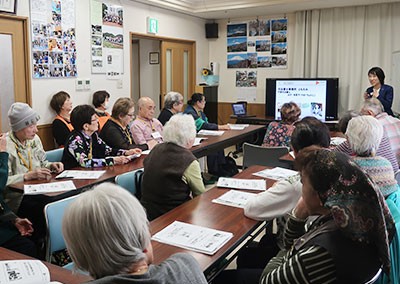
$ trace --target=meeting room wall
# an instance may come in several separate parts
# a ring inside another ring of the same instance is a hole
[[[197,64],[196,69],[196,81],[200,81],[200,68],[208,63],[209,44],[205,37],[205,30],[204,28],[205,20],[175,12],[127,0],[111,1],[104,2],[123,6],[124,10],[124,73],[122,77],[122,88],[117,88],[117,80],[107,80],[106,74],[91,74],[91,45],[90,34],[91,30],[90,15],[90,0],[76,0],[76,31],[77,65],[78,78],[86,79],[90,79],[91,83],[91,89],[87,91],[75,91],[75,78],[55,79],[32,79],[32,100],[33,108],[38,111],[41,117],[39,124],[48,124],[53,120],[54,114],[50,108],[49,103],[52,95],[60,90],[65,90],[71,95],[74,105],[91,103],[92,94],[97,90],[104,89],[111,93],[111,104],[120,96],[130,96],[131,89],[130,58],[131,46],[129,43],[129,33],[132,32],[146,34],[146,17],[150,16],[159,19],[159,36],[171,38],[183,39],[196,41],[196,60]],[[29,17],[29,1],[18,1],[17,16],[22,16]]]

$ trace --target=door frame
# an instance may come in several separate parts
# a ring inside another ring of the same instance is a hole
[[[182,43],[187,44],[191,44],[193,49],[192,65],[192,69],[191,71],[193,75],[192,78],[192,90],[189,90],[189,93],[193,93],[196,85],[196,41],[169,37],[154,35],[140,33],[134,32],[130,32],[130,38],[129,42],[131,47],[132,45],[132,40],[137,39],[144,39],[159,40],[160,42],[164,41]],[[132,78],[133,72],[133,59],[132,48],[130,49],[130,70],[131,74],[130,79],[131,82],[130,87],[130,95],[132,98],[133,86],[133,82]],[[165,61],[163,57],[162,52],[160,52],[160,58],[161,70],[164,66],[163,65]],[[162,92],[162,84],[163,80],[160,76],[160,92]],[[160,110],[163,106],[163,99],[160,98],[161,106]],[[140,83],[140,72],[139,74],[139,85]],[[139,88],[140,91],[140,85]],[[139,96],[140,99],[140,93]]]
[[[20,101],[25,102],[32,106],[31,78],[30,64],[31,62],[29,48],[30,44],[29,43],[29,33],[28,18],[26,17],[15,16],[0,14],[0,18],[2,19],[14,21],[22,24],[22,30],[23,42],[22,44],[24,57],[23,62],[25,70],[19,70],[18,68],[14,68],[14,82],[15,102]],[[17,78],[21,78],[21,76],[25,78],[25,96],[23,96],[20,93],[21,88],[19,87],[21,84]],[[13,60],[13,66],[16,66],[16,59],[14,55]],[[15,42],[13,39],[13,53],[15,50]]]

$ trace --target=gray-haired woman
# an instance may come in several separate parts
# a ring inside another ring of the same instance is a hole
[[[173,255],[159,265],[152,265],[153,254],[146,214],[137,199],[127,191],[114,184],[104,183],[80,195],[67,209],[63,221],[63,233],[69,253],[77,268],[88,271],[95,280],[90,283],[172,283],[202,284],[207,282],[195,259],[188,254],[180,253]]]
[[[165,125],[163,132],[164,143],[156,145],[144,161],[144,172],[142,184],[142,196],[141,201],[147,212],[150,221],[191,199],[192,196],[197,196],[205,191],[204,185],[202,179],[200,166],[196,158],[189,149],[192,147],[196,134],[194,119],[191,115],[176,114]]]
[[[174,114],[182,112],[183,102],[183,97],[180,93],[170,91],[172,92],[168,92],[164,99],[164,107],[161,111],[159,115],[158,119],[164,126],[166,123]]]

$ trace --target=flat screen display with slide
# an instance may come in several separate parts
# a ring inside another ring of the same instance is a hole
[[[275,120],[280,120],[280,109],[283,104],[287,102],[295,102],[301,109],[301,118],[308,116],[313,116],[322,121],[326,121],[337,120],[338,104],[338,98],[339,78],[266,78],[266,104],[265,106],[266,116],[271,116],[275,118]]]

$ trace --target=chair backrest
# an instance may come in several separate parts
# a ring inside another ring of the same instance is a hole
[[[132,171],[128,172],[118,175],[115,179],[115,183],[119,185],[127,190],[133,195],[135,195],[139,200],[140,198],[140,188],[136,188],[141,185],[138,183],[140,182],[136,179],[138,178],[136,173],[144,172],[143,171],[143,169],[139,169]]]
[[[46,253],[46,260],[50,262],[52,253],[66,248],[65,242],[62,233],[62,219],[64,215],[65,210],[70,203],[78,196],[78,195],[70,197],[50,203],[45,206],[44,211],[47,227],[47,234],[46,238],[47,242]]]
[[[279,158],[289,153],[289,149],[286,147],[263,147],[247,143],[243,143],[243,167],[244,169],[250,166],[255,165],[260,165],[264,166],[275,167],[290,168],[290,164],[279,160]]]
[[[395,174],[395,178],[399,186],[400,184],[400,168]]]
[[[61,162],[64,148],[57,148],[59,149],[49,150],[51,151],[46,151],[46,157],[49,162]]]
[[[382,272],[382,270],[380,267],[379,269],[375,275],[368,281],[363,284],[372,284],[376,282],[380,276]]]

